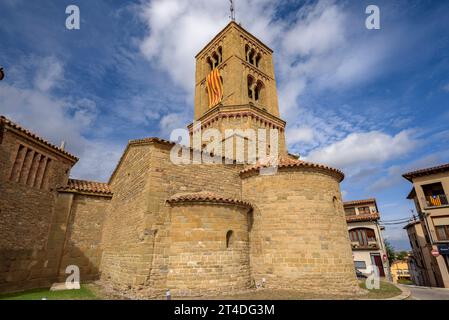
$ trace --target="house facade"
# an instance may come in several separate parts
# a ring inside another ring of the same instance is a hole
[[[422,281],[425,285],[432,286],[449,288],[449,203],[448,199],[449,189],[449,163],[443,165],[417,170],[405,174],[402,176],[414,185],[407,198],[413,201],[418,215],[417,219],[412,221],[405,227],[414,253],[414,256],[422,272]]]
[[[355,268],[361,272],[370,275],[375,267],[378,271],[380,276],[390,278],[390,273],[387,255],[382,233],[382,228],[379,224],[380,216],[378,209],[377,204],[375,199],[364,199],[344,202],[344,207],[353,256]]]

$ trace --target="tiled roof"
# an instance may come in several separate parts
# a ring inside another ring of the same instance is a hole
[[[243,174],[260,170],[262,168],[268,168],[274,164],[279,168],[308,167],[313,168],[317,168],[327,170],[332,172],[338,176],[340,183],[344,179],[344,175],[342,171],[325,165],[317,164],[296,159],[289,157],[280,157],[276,165],[273,161],[261,161],[254,165],[244,169],[240,171],[240,174]]]
[[[82,180],[73,179],[69,179],[68,183],[66,186],[58,188],[58,191],[73,192],[77,192],[94,193],[96,194],[112,196],[112,192],[108,184],[106,183]]]
[[[31,138],[39,143],[41,143],[48,147],[49,147],[58,153],[67,157],[73,161],[76,162],[78,161],[78,158],[64,150],[54,145],[32,132],[28,130],[16,123],[15,123],[3,116],[0,116],[0,128],[3,124],[4,125],[20,132]]]
[[[437,173],[449,171],[449,163],[441,165],[438,166],[421,169],[413,171],[403,174],[403,177],[411,182],[412,182],[412,178],[420,176],[424,176]]]
[[[376,199],[374,198],[368,198],[370,199],[355,200],[342,202],[344,206],[357,205],[367,204],[371,203],[376,202]]]
[[[176,194],[167,200],[168,203],[191,202],[206,202],[225,203],[241,205],[253,208],[252,207],[251,203],[238,199],[229,198],[220,196],[212,192],[206,191],[201,191],[203,192],[188,193]]]
[[[358,215],[346,216],[346,221],[349,222],[356,222],[371,221],[375,221],[379,219],[380,219],[380,215],[378,213],[374,213],[372,214],[366,214]]]

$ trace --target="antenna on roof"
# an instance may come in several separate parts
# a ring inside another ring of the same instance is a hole
[[[230,17],[232,21],[235,21],[235,16],[234,1],[232,0],[230,0],[231,6],[230,5],[230,10],[231,14]]]

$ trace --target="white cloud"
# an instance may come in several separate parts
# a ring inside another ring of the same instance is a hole
[[[40,61],[37,65],[37,69],[35,74],[34,83],[36,88],[42,91],[48,91],[55,87],[59,85],[63,79],[63,66],[61,62],[57,59],[53,57],[46,57]]]
[[[288,129],[287,136],[287,140],[289,144],[292,144],[300,142],[311,142],[313,141],[315,136],[314,133],[313,129],[309,127],[296,127],[298,128],[294,128]]]
[[[342,140],[322,148],[315,149],[307,156],[307,160],[314,161],[342,168],[354,167],[369,164],[382,163],[397,158],[406,154],[416,146],[417,142],[412,136],[410,131],[405,130],[393,136],[377,131],[361,133],[352,133]]]

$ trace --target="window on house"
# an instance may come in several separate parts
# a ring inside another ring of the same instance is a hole
[[[441,183],[439,182],[437,183],[430,184],[426,185],[423,185],[422,188],[424,193],[425,199],[427,206],[432,207],[446,205],[448,205],[448,200]]]
[[[433,224],[434,224],[438,240],[443,241],[449,240],[449,216],[447,217],[441,217],[433,218]]]
[[[365,228],[356,228],[358,229],[353,229],[349,231],[351,242],[357,242],[360,246],[365,247],[369,245],[369,242],[375,242],[376,240],[375,233],[373,229]]]
[[[355,268],[360,270],[361,269],[366,269],[366,262],[364,261],[354,261],[355,267]]]
[[[370,208],[367,206],[363,206],[365,207],[358,207],[359,214],[369,214],[370,212]]]
[[[345,208],[345,215],[347,216],[351,216],[356,215],[356,213],[355,208]]]

